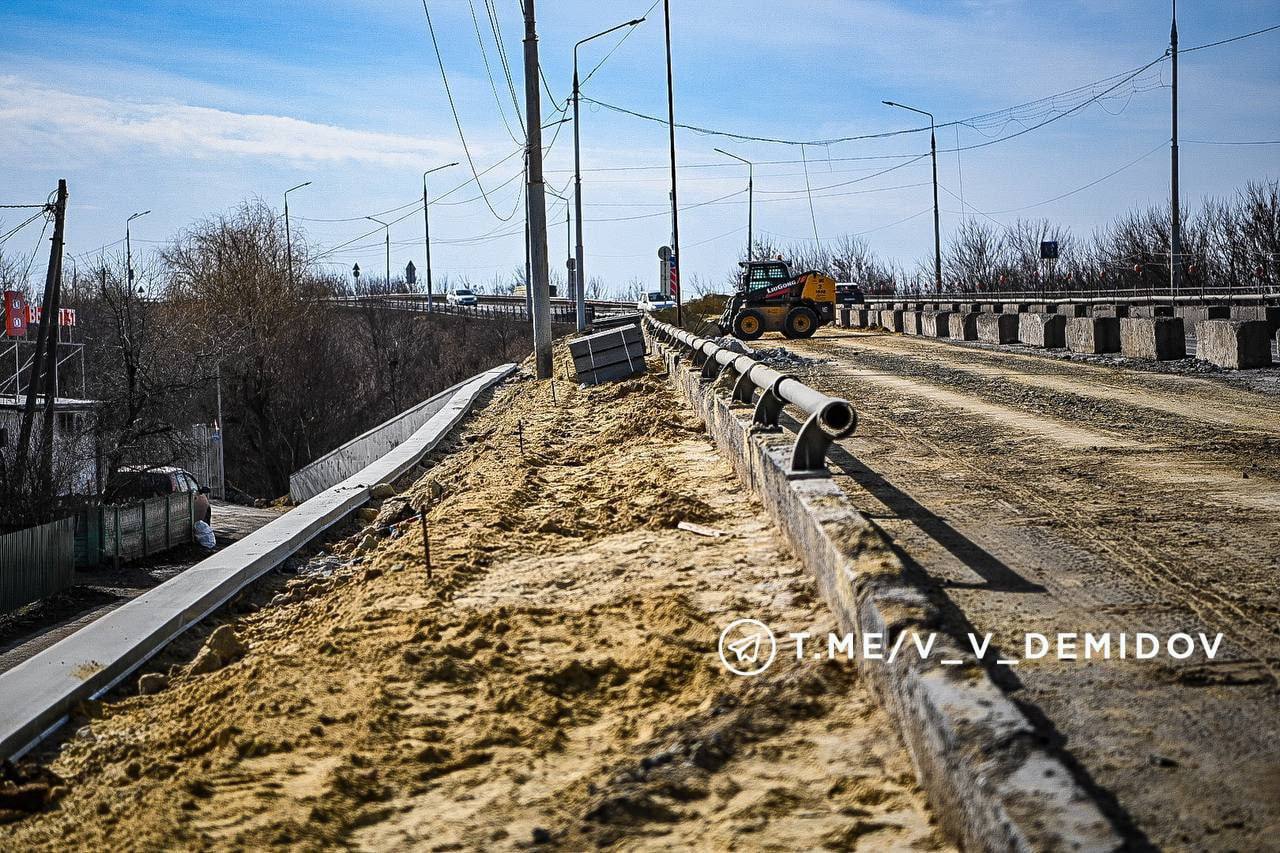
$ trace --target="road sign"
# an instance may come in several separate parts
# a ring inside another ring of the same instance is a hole
[[[1040,256],[1042,260],[1057,260],[1059,256],[1059,246],[1058,241],[1042,241],[1040,245]]]
[[[416,268],[412,261],[409,261],[405,269],[406,283],[411,285],[416,283]]]

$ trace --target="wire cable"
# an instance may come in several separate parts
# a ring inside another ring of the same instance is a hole
[[[520,140],[510,125],[489,64],[487,48],[482,37],[474,6],[474,0],[468,0],[468,4],[475,34],[485,70],[498,110],[500,118],[513,142],[519,144]],[[516,118],[520,118],[519,113]]]
[[[467,161],[476,183],[487,206],[492,214],[501,221],[508,221],[514,216],[515,210],[505,218],[494,208],[485,191],[470,151],[460,120],[448,81],[438,43],[429,11],[427,0],[421,0],[430,36],[441,74],[443,83],[449,104]]]

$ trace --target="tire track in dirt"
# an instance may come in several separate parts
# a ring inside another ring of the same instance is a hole
[[[1146,372],[1101,380],[1105,401],[1079,387],[1066,395],[1058,384],[1040,389],[1036,370],[1072,371],[1046,359],[1017,356],[1014,384],[989,366],[975,372],[969,361],[998,362],[1002,354],[877,336],[789,343],[801,355],[834,360],[801,370],[802,379],[857,403],[860,433],[843,444],[840,479],[853,499],[888,531],[909,560],[929,574],[962,623],[995,634],[995,646],[1018,655],[1025,631],[1187,631],[1226,632],[1225,652],[1217,662],[1024,661],[1001,675],[1074,759],[1141,837],[1174,848],[1259,848],[1280,818],[1274,796],[1280,727],[1274,676],[1280,663],[1280,598],[1273,580],[1280,565],[1280,531],[1274,525],[1276,425],[1265,421],[1274,400],[1260,398],[1257,419],[1243,425],[1172,416],[1153,406],[1128,404],[1105,388],[1148,380]],[[1183,403],[1210,409],[1219,397],[1262,397],[1205,381],[1210,391]],[[1157,375],[1151,396],[1158,399],[1167,385]],[[1023,370],[1024,361],[1040,361],[1045,367]]]

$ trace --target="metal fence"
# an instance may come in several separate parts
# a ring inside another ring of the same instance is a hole
[[[221,500],[225,498],[225,487],[222,438],[221,430],[210,424],[196,424],[191,427],[192,435],[191,452],[182,467],[191,473],[200,485],[209,487],[211,497]]]
[[[105,505],[87,510],[86,523],[78,527],[85,537],[84,553],[91,563],[107,562],[118,563],[147,557],[194,540],[194,492],[184,492],[149,499],[137,504],[123,505]],[[96,560],[93,547],[95,526],[97,547]]]
[[[47,597],[71,585],[74,572],[74,541],[75,517],[69,517],[49,523],[0,536],[0,612],[7,612]]]

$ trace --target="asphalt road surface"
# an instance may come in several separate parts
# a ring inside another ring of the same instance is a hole
[[[1150,372],[886,333],[824,328],[811,340],[785,342],[790,351],[822,362],[789,371],[826,392],[852,400],[860,413],[857,434],[833,450],[834,469],[856,504],[892,537],[912,568],[925,574],[959,630],[994,634],[993,671],[1063,752],[1080,779],[1100,796],[1134,844],[1184,849],[1256,849],[1280,843],[1280,396],[1258,390],[1259,379]],[[1225,635],[1215,660],[1170,658],[1080,661],[1025,659],[1026,633],[1141,633],[1167,637],[1175,631]],[[995,656],[1018,661],[996,666]]]

